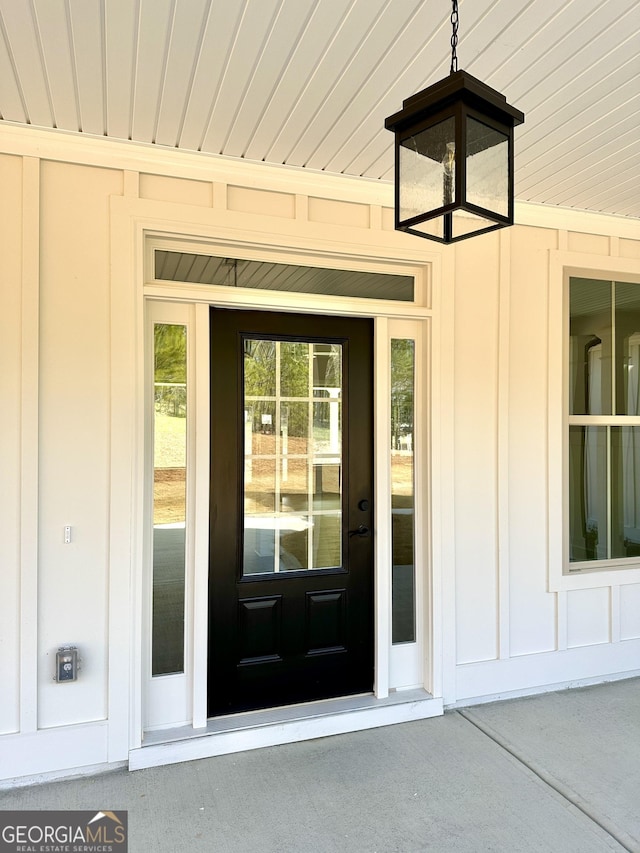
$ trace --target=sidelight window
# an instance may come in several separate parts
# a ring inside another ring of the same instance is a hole
[[[184,665],[186,514],[187,502],[187,419],[189,415],[187,407],[187,326],[180,324],[154,323],[153,471],[153,561],[152,610],[152,675],[157,676],[183,672]]]
[[[411,339],[391,339],[391,462],[392,559],[392,643],[414,642],[416,638],[415,621],[415,489],[414,462],[415,413],[414,404],[415,374],[415,341]]]

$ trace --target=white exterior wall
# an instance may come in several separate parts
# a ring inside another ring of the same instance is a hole
[[[142,260],[126,227],[113,229],[114,196],[131,212],[128,222],[154,219],[156,229],[202,233],[270,233],[280,246],[339,252],[356,243],[405,264],[420,252],[433,273],[435,342],[433,472],[440,478],[433,491],[434,557],[432,600],[439,655],[431,663],[445,705],[636,671],[640,657],[640,583],[610,582],[599,574],[589,588],[548,591],[548,533],[549,369],[562,371],[562,364],[549,365],[549,353],[560,351],[549,339],[550,252],[564,251],[640,263],[640,230],[635,222],[560,213],[551,229],[552,212],[520,209],[532,223],[446,247],[393,232],[390,189],[290,170],[228,164],[229,181],[221,161],[52,134],[2,128],[0,238],[0,347],[4,417],[0,454],[3,482],[0,497],[0,779],[125,760],[135,738],[129,727],[131,688],[139,672],[139,641],[132,616],[138,579],[130,575],[138,543],[125,523],[128,502],[141,494],[141,460],[131,457],[135,416],[120,408],[111,368],[120,361],[132,384],[122,395],[142,393],[135,374],[138,343],[113,339],[114,315],[130,282],[141,281]],[[83,671],[77,684],[59,685],[52,682],[55,648],[73,642],[82,649]],[[135,269],[119,268],[120,258],[135,258]],[[72,525],[72,543],[63,544],[63,526]]]
[[[561,323],[548,321],[561,303],[558,292],[564,285],[549,263],[552,256],[579,258],[586,271],[593,263],[594,277],[606,277],[605,268],[640,271],[640,242],[628,238],[538,227],[514,227],[483,239],[460,244],[456,254],[455,312],[455,479],[457,668],[455,704],[638,672],[640,657],[640,585],[634,569],[613,576],[604,571],[569,580],[563,590],[550,581],[550,563],[562,560],[548,541],[550,516],[561,513],[561,496],[550,489],[549,452],[563,441],[553,428],[565,421],[560,402],[549,398],[549,377],[563,375]]]
[[[109,508],[109,311],[109,195],[122,193],[122,172],[43,161],[41,174],[40,374],[39,474],[38,721],[39,729],[105,719],[107,715],[107,632]],[[76,683],[61,686],[52,681],[57,647],[76,642],[81,646],[83,675]],[[63,526],[71,524],[71,544],[64,544]]]
[[[20,536],[21,485],[21,332],[22,310],[21,299],[22,257],[20,252],[22,223],[22,158],[3,155],[0,159],[0,180],[6,189],[4,203],[0,209],[0,366],[0,398],[3,402],[4,414],[0,445],[0,468],[2,479],[0,491],[0,522],[3,528],[0,537],[0,660],[0,681],[3,699],[0,703],[0,734],[15,732],[20,730],[20,578],[21,547]]]

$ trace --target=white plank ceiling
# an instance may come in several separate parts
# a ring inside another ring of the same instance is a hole
[[[383,129],[384,118],[401,108],[403,99],[449,74],[451,0],[0,0],[0,121],[16,123],[288,165],[392,182],[392,134]],[[640,218],[640,0],[460,0],[459,66],[497,89],[526,114],[525,124],[516,130],[516,194],[518,199]]]

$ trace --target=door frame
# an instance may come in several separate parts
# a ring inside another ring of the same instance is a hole
[[[379,523],[382,518],[390,519],[389,466],[389,423],[385,414],[389,391],[388,344],[392,336],[403,336],[406,323],[423,328],[423,355],[416,363],[424,366],[424,375],[415,377],[424,390],[422,411],[432,412],[429,402],[434,392],[433,371],[438,358],[439,342],[434,282],[443,274],[438,258],[423,250],[413,263],[395,261],[385,252],[373,257],[369,247],[352,247],[355,251],[337,254],[327,249],[321,254],[288,247],[277,251],[263,243],[224,239],[177,239],[136,222],[136,228],[148,262],[154,247],[190,249],[228,257],[241,252],[243,257],[278,259],[284,262],[415,275],[417,296],[413,304],[379,300],[325,297],[298,294],[249,291],[193,285],[158,282],[148,277],[139,291],[141,302],[188,303],[194,313],[193,326],[198,330],[196,348],[199,363],[208,363],[208,309],[211,304],[227,307],[373,317],[376,374],[375,427],[377,532],[375,580],[376,592],[375,619],[375,698],[382,701],[389,696],[391,658],[396,655],[390,641],[390,524]],[[438,571],[434,572],[433,556],[440,548],[435,516],[441,513],[430,501],[438,466],[433,450],[439,423],[421,417],[418,408],[416,445],[423,449],[423,460],[416,470],[417,477],[423,476],[424,482],[415,486],[423,492],[422,524],[417,523],[417,531],[429,529],[429,548],[422,546],[423,570],[416,573],[424,588],[418,592],[418,612],[424,614],[421,626],[421,682],[428,697],[442,697],[442,650]],[[188,676],[190,691],[188,719],[190,728],[210,731],[206,717],[206,680],[198,678],[198,672],[206,672],[206,645],[198,642],[207,618],[206,597],[196,593],[207,587],[196,571],[194,579],[194,641]],[[130,755],[142,744],[144,728],[143,709],[144,699],[133,683]],[[203,400],[208,379],[200,369],[196,380]],[[209,512],[204,507],[205,491],[195,486],[202,498],[196,514],[203,519]],[[442,712],[442,698],[428,711],[419,711],[418,717]],[[143,621],[140,616],[135,630],[144,651]],[[142,678],[138,690],[144,686],[144,661],[136,668]],[[141,582],[136,580],[140,604],[145,600]],[[139,519],[139,530],[149,523],[144,511]],[[407,693],[405,702],[415,704],[415,695]],[[353,723],[348,730],[367,726]],[[145,327],[139,312],[140,333]],[[144,271],[143,257],[137,266]],[[164,741],[161,731],[155,741]],[[141,565],[145,562],[141,543]],[[197,651],[200,645],[205,651],[201,656]]]

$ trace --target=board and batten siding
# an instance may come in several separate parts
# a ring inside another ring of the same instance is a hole
[[[463,704],[486,698],[637,673],[640,665],[640,583],[628,582],[634,575],[610,580],[606,572],[598,572],[583,581],[583,587],[554,590],[549,581],[549,516],[562,506],[560,496],[549,492],[549,448],[563,440],[550,429],[549,376],[563,374],[562,341],[553,338],[559,327],[550,328],[549,312],[557,309],[562,278],[550,276],[550,254],[579,257],[588,275],[590,257],[594,267],[593,278],[609,278],[603,270],[640,257],[640,241],[608,235],[516,226],[474,245],[472,241],[460,244],[456,256],[455,309],[455,398],[456,662],[456,704]],[[563,423],[563,411],[552,412],[555,423]]]
[[[130,627],[131,590],[121,583],[134,563],[129,530],[115,527],[113,494],[139,494],[141,463],[113,442],[115,429],[127,439],[130,421],[120,418],[113,378],[114,346],[130,353],[133,342],[112,340],[113,258],[129,236],[112,232],[109,206],[114,197],[158,205],[157,229],[178,232],[181,220],[196,224],[205,211],[227,218],[233,227],[269,222],[281,245],[287,245],[289,223],[296,221],[298,250],[307,233],[309,250],[326,249],[333,238],[337,254],[345,243],[385,247],[385,257],[403,264],[415,238],[395,234],[389,205],[358,194],[353,181],[265,167],[262,184],[258,166],[230,164],[228,181],[218,159],[211,181],[198,158],[63,136],[2,128],[0,235],[0,353],[3,412],[0,507],[0,778],[6,779],[126,760],[129,746],[130,671],[135,671],[139,638]],[[634,669],[618,648],[640,649],[640,584],[609,584],[600,576],[593,588],[549,592],[547,547],[548,493],[549,253],[560,249],[640,260],[640,230],[608,224],[602,234],[568,230],[553,214],[536,212],[537,221],[447,247],[421,241],[432,262],[441,296],[434,300],[434,323],[438,323],[439,375],[431,381],[451,403],[450,411],[435,411],[438,462],[443,486],[431,499],[451,494],[434,565],[434,622],[439,633],[444,703],[450,704],[585,679],[602,679]],[[82,675],[76,684],[58,685],[52,681],[56,647],[75,642],[82,648]],[[114,609],[122,607],[122,631],[114,631]],[[72,542],[64,545],[63,526],[72,525]],[[142,276],[142,259],[138,257],[131,277]],[[118,573],[117,599],[113,591],[113,571]]]
[[[22,254],[20,250],[22,235],[23,158],[16,156],[0,156],[0,181],[4,187],[3,202],[0,208],[0,366],[0,384],[3,413],[0,446],[0,524],[2,528],[0,539],[0,681],[2,693],[0,704],[0,734],[20,731],[20,578],[21,552],[20,529],[21,507],[21,443],[22,411],[21,379],[22,371]]]

